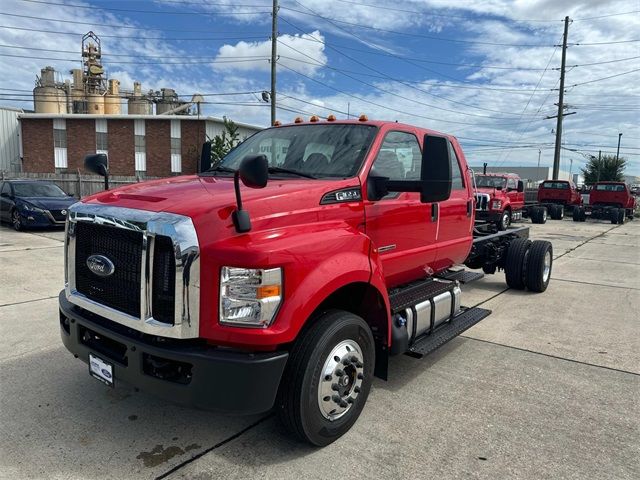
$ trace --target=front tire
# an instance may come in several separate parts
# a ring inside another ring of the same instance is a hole
[[[22,231],[24,228],[19,212],[17,210],[13,210],[11,214],[11,222],[14,229],[14,230],[18,231]]]
[[[309,328],[302,332],[292,348],[281,382],[276,404],[278,416],[285,429],[301,440],[317,446],[326,446],[345,434],[355,423],[364,407],[371,387],[375,360],[375,345],[371,330],[363,319],[349,312],[338,310],[331,310],[320,315]]]
[[[497,225],[499,231],[504,231],[508,228],[511,223],[511,211],[507,209],[502,213],[502,214],[501,218]]]

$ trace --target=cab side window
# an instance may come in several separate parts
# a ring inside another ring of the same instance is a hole
[[[507,188],[509,189],[513,189],[517,190],[517,181],[513,178],[508,178],[507,183]]]
[[[415,135],[406,132],[392,131],[387,134],[374,162],[371,172],[372,175],[386,177],[392,180],[416,180],[420,178],[421,168],[421,153],[418,141]]]
[[[452,142],[448,142],[449,154],[451,164],[452,186],[452,190],[465,190],[465,186],[464,177],[460,168],[460,164],[454,149],[451,143]]]
[[[7,181],[2,184],[2,188],[0,189],[0,193],[10,195],[11,191],[10,189],[10,185]]]

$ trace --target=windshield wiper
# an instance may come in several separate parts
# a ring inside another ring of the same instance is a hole
[[[318,178],[314,176],[309,174],[290,169],[279,167],[269,167],[268,170],[269,173],[282,173],[296,175],[302,177],[313,179],[314,179]]]
[[[236,171],[235,169],[221,165],[217,165],[217,166],[212,167],[204,172],[222,172],[235,173]]]

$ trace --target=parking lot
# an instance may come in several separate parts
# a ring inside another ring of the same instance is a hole
[[[324,450],[298,444],[283,435],[272,415],[232,417],[178,407],[121,385],[111,390],[89,376],[86,365],[67,352],[60,343],[57,296],[63,284],[63,231],[18,233],[0,226],[0,432],[2,436],[0,477],[10,479],[35,478],[168,478],[172,479],[271,478],[554,478],[640,479],[640,348],[638,316],[640,309],[640,220],[618,226],[607,223],[575,223],[568,219],[532,226],[531,238],[551,240],[555,259],[550,287],[543,295],[507,290],[502,272],[465,287],[463,305],[482,305],[494,314],[426,358],[394,357],[390,363],[390,381],[376,381],[363,414],[350,432]]]

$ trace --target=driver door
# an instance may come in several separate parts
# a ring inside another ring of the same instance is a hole
[[[366,230],[381,260],[387,285],[389,288],[429,274],[436,257],[436,242],[437,228],[439,219],[437,205],[432,212],[432,204],[421,203],[420,193],[411,192],[392,193],[377,201],[365,200]],[[392,180],[420,180],[421,166],[421,146],[415,131],[394,131],[387,132],[378,151],[369,175],[388,177]]]

